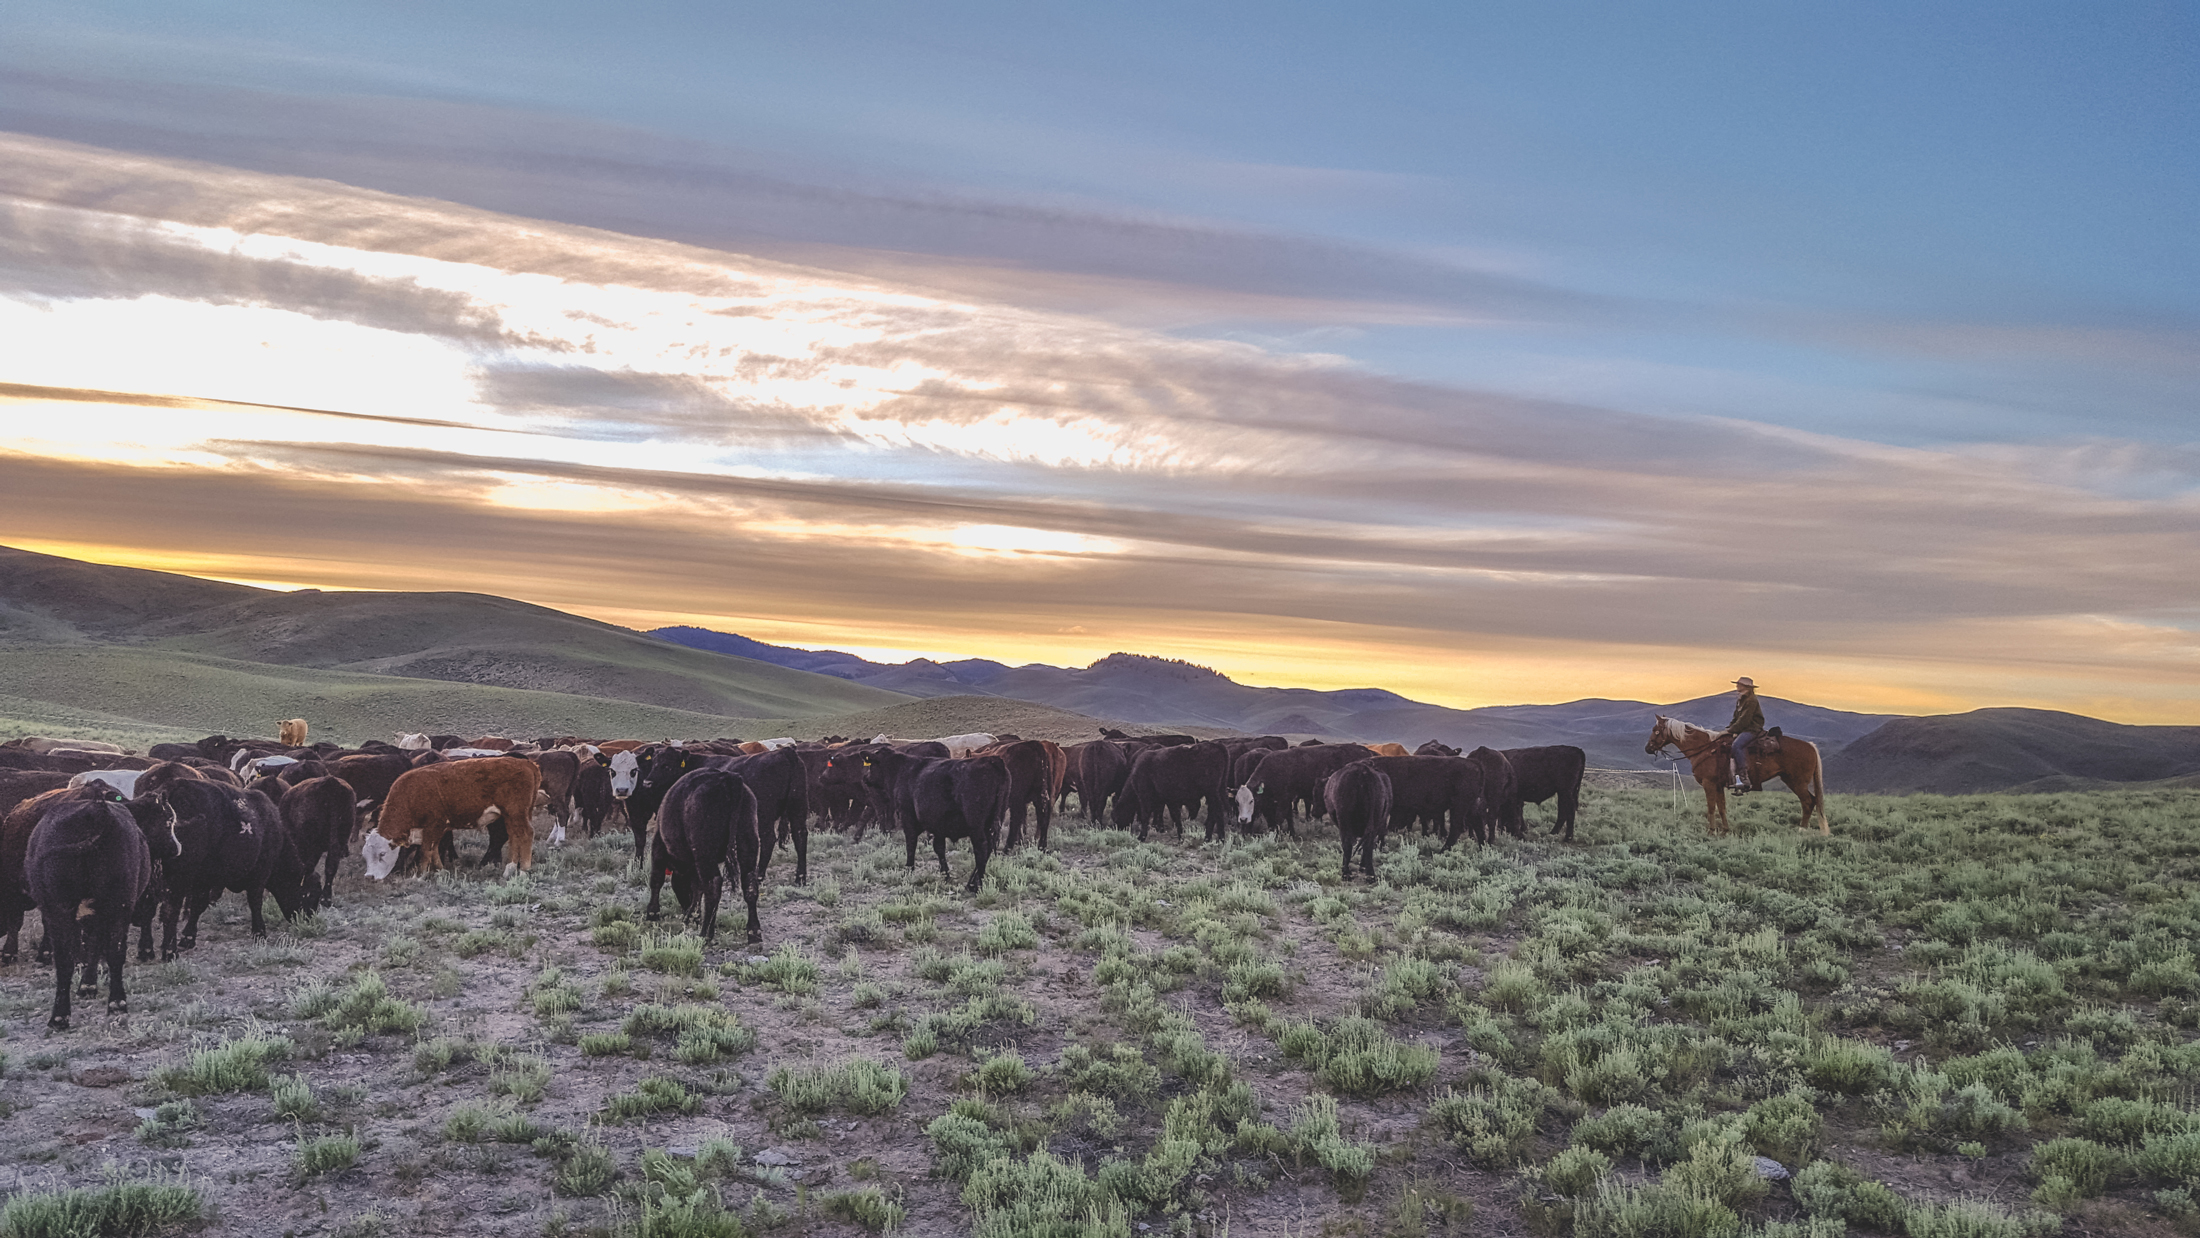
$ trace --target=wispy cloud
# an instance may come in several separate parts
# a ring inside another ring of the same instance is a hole
[[[1907,449],[1737,420],[1672,416],[1397,381],[1340,361],[1163,333],[1019,302],[316,181],[0,137],[0,307],[25,349],[0,386],[0,520],[21,541],[221,557],[225,575],[361,585],[476,588],[640,618],[753,617],[902,646],[1014,656],[1140,644],[1159,652],[1235,649],[1257,670],[1288,649],[1307,678],[1351,674],[1451,700],[1485,700],[1522,682],[1501,663],[1569,677],[1535,696],[1593,695],[1745,656],[1852,694],[1931,691],[1956,701],[2021,670],[2034,698],[2121,702],[2127,716],[2157,716],[2200,686],[2190,562],[2200,561],[2200,458],[2123,444]]]

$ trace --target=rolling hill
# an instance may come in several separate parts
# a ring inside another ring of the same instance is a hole
[[[626,701],[689,714],[749,718],[800,717],[882,709],[911,700],[908,695],[762,662],[718,656],[651,640],[629,629],[510,599],[474,593],[283,592],[0,548],[0,642],[38,645],[103,644],[252,664],[430,680]]]
[[[1123,719],[1153,727],[1185,727],[1379,742],[1393,740],[1413,746],[1431,738],[1462,748],[1571,744],[1585,748],[1593,765],[1621,769],[1662,768],[1641,750],[1658,713],[1714,725],[1722,725],[1731,708],[1731,696],[1710,696],[1668,705],[1593,699],[1557,705],[1521,705],[1460,710],[1419,702],[1382,689],[1321,690],[1248,686],[1191,663],[1126,653],[1110,654],[1081,669],[1035,664],[1016,667],[985,659],[880,664],[845,652],[792,649],[697,627],[670,627],[649,633],[661,640],[800,668],[914,696],[983,694],[1050,705],[1093,716]],[[1769,718],[1789,732],[1831,750],[1870,732],[1892,716],[1852,713],[1764,697]]]
[[[2200,727],[2122,725],[2064,712],[2022,708],[1989,708],[1958,714],[1893,720],[1827,759],[1828,786],[1861,792],[1958,794],[2006,790],[2025,791],[2079,790],[2200,777]]]

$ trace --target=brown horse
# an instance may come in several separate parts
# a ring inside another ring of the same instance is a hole
[[[1731,740],[1717,732],[1659,715],[1646,745],[1646,754],[1655,755],[1669,745],[1677,748],[1691,762],[1693,777],[1706,794],[1707,832],[1722,837],[1729,832],[1726,808],[1726,778],[1721,775]],[[1814,744],[1794,737],[1781,737],[1775,750],[1765,751],[1763,739],[1751,745],[1747,775],[1752,786],[1761,785],[1768,777],[1777,776],[1798,796],[1802,809],[1800,828],[1808,828],[1815,813],[1822,834],[1829,834],[1820,754]]]

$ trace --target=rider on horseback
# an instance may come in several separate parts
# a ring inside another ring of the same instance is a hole
[[[1732,719],[1721,734],[1732,739],[1734,791],[1752,790],[1748,774],[1748,747],[1766,728],[1763,711],[1756,696],[1754,681],[1745,676],[1733,681],[1740,694],[1735,706]]]

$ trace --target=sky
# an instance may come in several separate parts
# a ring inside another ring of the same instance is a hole
[[[2200,4],[899,5],[16,3],[0,8],[0,544],[280,586],[491,591],[643,628],[685,622],[808,647],[1080,665],[1116,649],[1191,659],[1250,683],[1379,688],[1446,705],[1698,697],[1745,673],[1779,696],[1880,713],[2039,705],[2130,722],[2200,723],[2200,29]]]

